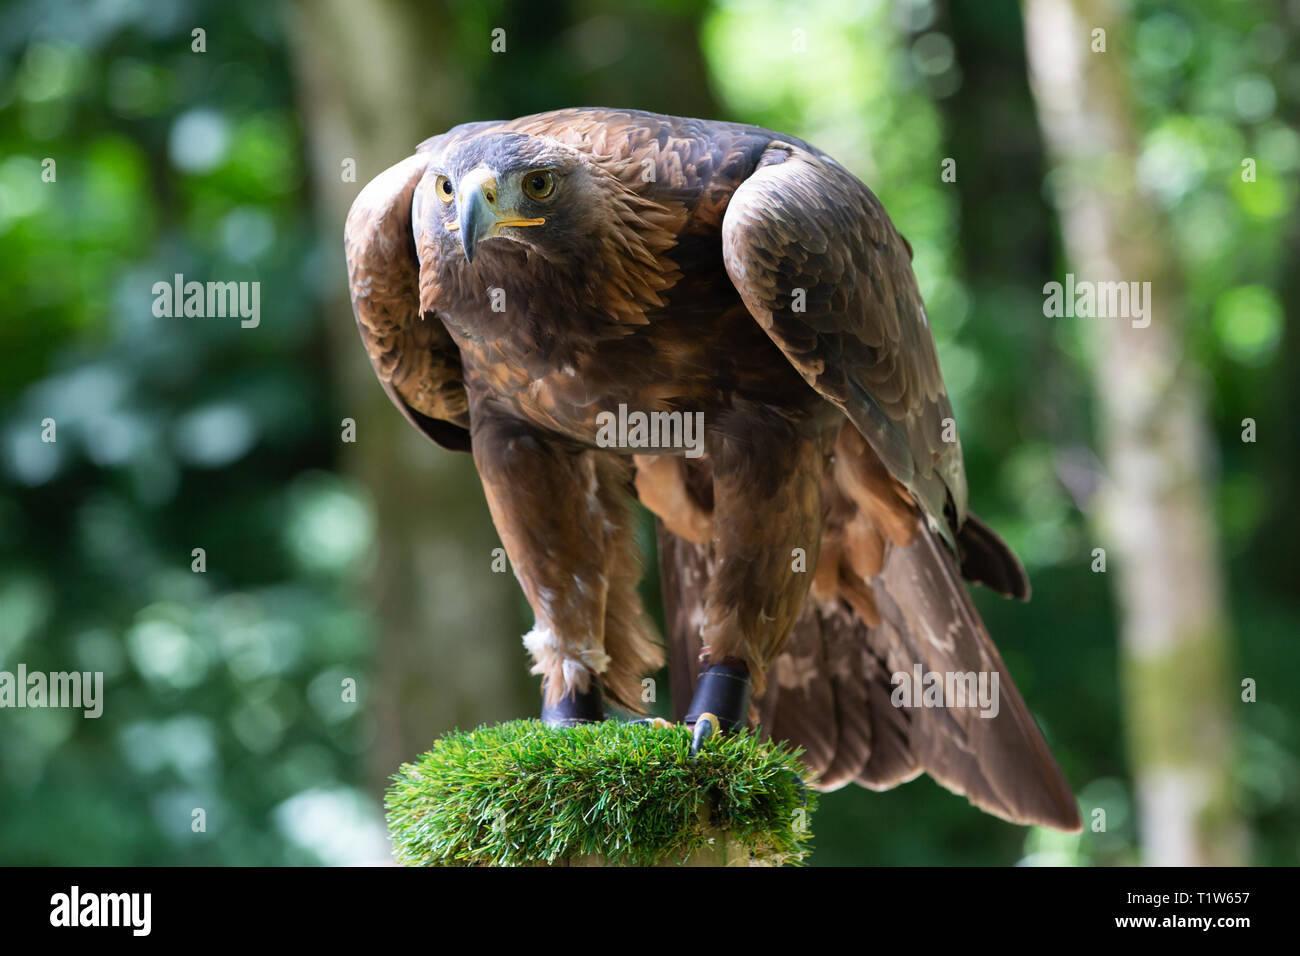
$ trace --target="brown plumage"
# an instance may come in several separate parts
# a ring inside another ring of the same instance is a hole
[[[680,715],[690,697],[703,644],[713,660],[743,659],[754,676],[756,721],[770,734],[804,747],[821,786],[891,787],[923,772],[1005,819],[1076,829],[1081,821],[1072,796],[965,591],[962,576],[1013,597],[1027,598],[1028,584],[1019,562],[990,529],[969,513],[961,452],[932,337],[910,264],[910,249],[871,192],[830,157],[798,139],[755,127],[606,109],[572,109],[501,122],[466,124],[428,141],[361,191],[347,222],[347,254],[357,322],[375,370],[394,404],[434,442],[472,452],[497,529],[538,622],[525,641],[552,698],[599,679],[607,695],[629,711],[640,711],[640,679],[660,665],[661,652],[639,602],[630,505],[634,494],[657,516],[675,701]],[[924,672],[996,674],[1000,682],[996,717],[969,706],[895,707],[896,675]],[[704,416],[700,447],[610,445],[603,427],[619,410]]]

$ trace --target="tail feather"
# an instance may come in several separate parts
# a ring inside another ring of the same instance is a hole
[[[945,787],[968,798],[975,806],[1013,822],[1049,826],[1073,832],[1082,828],[1077,802],[975,609],[954,562],[942,544],[927,530],[905,548],[894,548],[888,556],[876,589],[882,620],[880,627],[867,629],[867,642],[891,671],[909,673],[919,663],[924,672],[998,675],[997,714],[983,717],[979,708],[914,708],[907,711],[910,717],[909,748],[919,766]]]

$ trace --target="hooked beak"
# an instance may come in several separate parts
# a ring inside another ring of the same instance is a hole
[[[459,214],[456,226],[467,261],[473,262],[479,241],[497,236],[503,227],[543,225],[544,218],[529,219],[521,218],[515,210],[499,210],[499,192],[496,178],[490,170],[480,169],[470,173],[461,181],[457,201]]]

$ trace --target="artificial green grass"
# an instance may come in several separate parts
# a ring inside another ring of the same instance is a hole
[[[720,836],[745,848],[756,862],[797,863],[808,853],[811,834],[807,825],[816,797],[801,784],[806,772],[788,746],[760,740],[749,731],[710,739],[695,760],[689,755],[690,735],[684,727],[655,728],[612,720],[571,728],[553,728],[533,719],[447,734],[414,763],[403,765],[387,795],[388,822],[397,861],[404,865],[536,865],[570,861],[590,854],[616,865],[647,865],[680,862],[708,848]]]

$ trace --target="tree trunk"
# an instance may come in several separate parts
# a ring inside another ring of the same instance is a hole
[[[1079,281],[1150,282],[1147,319],[1081,318],[1091,344],[1101,442],[1110,483],[1101,497],[1099,529],[1111,557],[1121,615],[1121,663],[1144,861],[1157,865],[1223,865],[1243,862],[1246,833],[1231,808],[1232,707],[1237,691],[1228,670],[1230,636],[1224,610],[1223,584],[1206,475],[1205,399],[1201,378],[1182,350],[1180,300],[1173,257],[1155,203],[1136,186],[1137,131],[1121,45],[1130,31],[1119,10],[1103,0],[1025,0],[1026,35],[1032,81],[1041,124],[1057,167],[1054,180],[1066,251]],[[1105,31],[1106,52],[1093,52],[1097,28]]]

